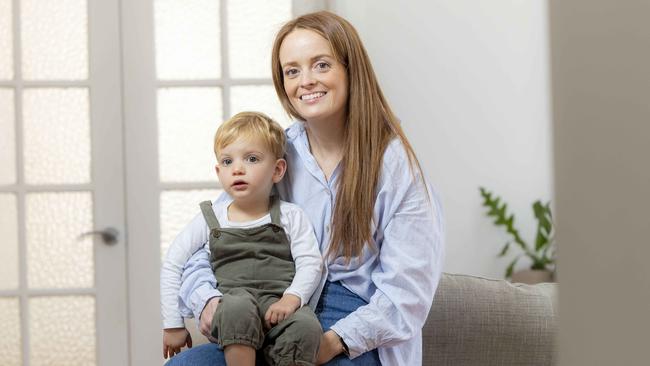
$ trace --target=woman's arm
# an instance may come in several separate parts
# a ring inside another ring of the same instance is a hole
[[[197,321],[200,332],[212,342],[217,342],[211,337],[210,330],[212,319],[222,295],[216,288],[217,282],[210,265],[208,250],[204,248],[196,252],[187,263],[182,278],[181,288],[179,294],[179,304],[181,311],[185,316],[189,317],[193,316]]]
[[[163,324],[164,329],[173,328],[179,328],[184,327],[184,323],[182,314],[179,310],[179,306],[178,295],[181,284],[181,277],[186,263],[193,253],[202,247],[206,242],[208,238],[208,231],[206,223],[201,214],[197,214],[193,219],[176,237],[167,252],[161,268],[160,279],[161,305]]]
[[[206,248],[201,248],[188,260],[183,271],[179,293],[179,306],[182,314],[187,317],[193,317],[198,320],[208,300],[214,297],[220,297],[222,294],[216,289],[217,283],[209,262],[209,253]]]
[[[382,174],[384,183],[379,187],[377,203],[381,208],[375,239],[379,248],[378,262],[371,274],[371,279],[376,288],[367,305],[361,307],[335,324],[332,329],[342,337],[348,347],[351,358],[381,346],[392,346],[416,336],[426,321],[441,274],[444,251],[443,244],[443,228],[440,204],[431,187],[428,187],[429,199],[420,172],[416,170],[413,174],[405,173],[410,171],[406,154],[400,144],[391,144],[384,157],[385,162]]]

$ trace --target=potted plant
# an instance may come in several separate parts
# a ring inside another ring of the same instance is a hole
[[[522,251],[511,261],[506,269],[505,276],[515,282],[531,283],[548,282],[552,281],[555,268],[555,255],[554,232],[550,202],[544,204],[539,200],[535,201],[532,206],[534,216],[537,222],[537,228],[534,246],[524,241],[514,223],[515,215],[507,213],[507,204],[502,199],[480,186],[480,193],[483,198],[483,206],[490,209],[485,215],[494,218],[494,225],[504,227],[512,240],[505,243],[498,256],[502,257],[506,255],[513,244]],[[530,269],[513,273],[515,265],[522,256],[528,256],[532,262]]]

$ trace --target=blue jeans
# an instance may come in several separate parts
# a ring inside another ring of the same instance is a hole
[[[324,331],[327,331],[332,325],[358,308],[366,304],[366,302],[355,294],[345,288],[338,282],[326,283],[315,311],[318,318]],[[166,366],[226,366],[223,352],[217,344],[210,344],[204,344],[184,351],[170,359]],[[326,366],[381,366],[377,350],[372,350],[361,355],[353,360],[342,354],[336,357],[326,364]],[[264,366],[262,353],[258,353],[257,361],[257,365]]]

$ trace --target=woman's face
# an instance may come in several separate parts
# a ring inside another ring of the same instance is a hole
[[[347,111],[348,83],[346,69],[334,56],[328,41],[318,34],[310,30],[296,29],[287,35],[280,46],[279,58],[284,78],[284,88],[290,102],[297,112],[308,122],[345,120]]]

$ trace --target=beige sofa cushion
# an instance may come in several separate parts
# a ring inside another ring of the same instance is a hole
[[[555,363],[554,341],[557,325],[557,307],[556,300],[557,284],[548,283],[535,285],[513,284],[503,280],[495,280],[465,275],[449,274],[444,273],[441,279],[428,320],[423,330],[423,365],[551,365]]]

